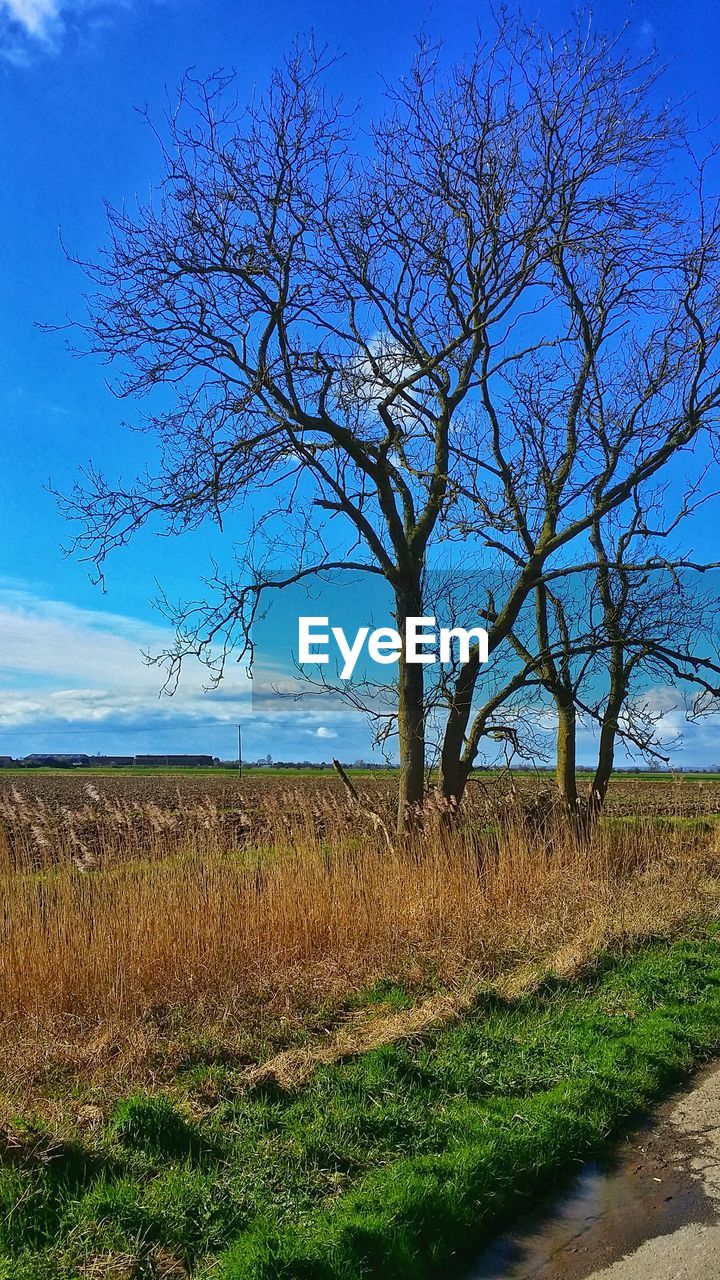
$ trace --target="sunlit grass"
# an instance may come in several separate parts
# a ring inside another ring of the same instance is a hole
[[[286,1092],[270,1086],[242,1091],[234,1067],[189,1059],[163,1093],[133,1092],[118,1102],[96,1108],[89,1127],[82,1117],[59,1133],[46,1123],[15,1123],[5,1131],[6,1166],[0,1177],[0,1273],[4,1280],[108,1280],[189,1276],[233,1280],[350,1280],[361,1275],[386,1280],[429,1280],[441,1277],[506,1222],[526,1197],[604,1150],[611,1138],[697,1059],[720,1044],[720,947],[712,933],[672,945],[656,945],[619,959],[606,956],[584,980],[569,984],[550,979],[535,993],[510,1002],[482,994],[460,1024],[438,1029],[418,1041],[382,1047],[346,1063],[318,1068],[302,1090]]]

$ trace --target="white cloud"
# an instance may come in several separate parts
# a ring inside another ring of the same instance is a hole
[[[203,692],[208,672],[198,663],[190,664],[175,696],[157,703],[164,672],[145,664],[142,651],[159,652],[169,644],[171,632],[157,625],[119,615],[84,609],[44,597],[24,587],[0,582],[0,731],[40,722],[99,723],[105,720],[175,715],[229,718],[247,708],[251,689],[242,671],[232,672],[221,697],[214,704],[212,694]]]
[[[0,8],[30,36],[44,41],[48,39],[59,19],[60,11],[60,5],[59,0],[0,0]]]
[[[85,684],[94,682],[127,684],[129,674],[144,684],[151,675],[149,669],[143,666],[140,650],[160,648],[168,641],[168,633],[160,627],[120,616],[83,609],[39,596],[25,588],[0,586],[0,630],[3,640],[0,652],[0,671],[36,676],[59,676],[70,682],[79,678]],[[157,685],[157,671],[151,677]]]
[[[132,0],[0,0],[0,51],[5,59],[19,65],[29,62],[29,51],[33,48],[39,48],[46,52],[57,52],[68,29],[81,22],[87,27],[103,21],[111,11],[128,7]]]
[[[689,691],[665,686],[653,686],[638,693],[628,704],[621,718],[623,722],[631,724],[634,720],[651,728],[654,740],[658,745],[660,751],[680,750],[687,736],[688,724],[686,713],[692,700]]]
[[[321,741],[339,738],[352,756],[368,751],[364,721],[317,696],[297,702],[297,680],[288,682],[296,696],[283,698],[252,687],[243,667],[229,663],[226,677],[217,690],[206,691],[207,670],[198,663],[189,664],[173,697],[159,697],[163,670],[145,664],[141,651],[160,652],[173,639],[170,630],[153,622],[79,607],[45,597],[38,589],[0,577],[0,754],[24,755],[34,751],[67,750],[129,753],[160,750],[205,751],[231,758],[235,744],[235,723],[243,721],[243,739],[249,759],[270,750],[281,759],[318,755]],[[318,743],[315,748],[299,745],[309,737]],[[277,684],[283,684],[283,671],[276,669]],[[270,664],[266,679],[274,673]]]
[[[406,350],[386,334],[379,334],[368,342],[366,350],[348,359],[341,371],[337,382],[336,393],[338,403],[345,408],[353,408],[361,411],[374,410],[396,384],[409,376],[418,367],[411,360]],[[418,416],[420,406],[428,397],[430,390],[427,380],[423,378],[407,389],[406,394],[395,399],[392,406],[394,419],[403,421],[407,429]]]

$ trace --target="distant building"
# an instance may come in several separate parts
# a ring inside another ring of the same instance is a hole
[[[28,768],[40,768],[45,767],[64,768],[93,767],[118,768],[134,766],[157,767],[213,767],[218,765],[219,761],[210,755],[200,754],[152,754],[132,756],[114,755],[103,755],[89,756],[83,753],[33,753],[16,762],[10,757],[0,757],[0,767],[7,767],[16,763]]]
[[[149,754],[147,755],[135,755],[133,763],[138,766],[155,767],[167,766],[182,767],[212,767],[218,764],[218,760],[210,755],[201,755],[181,754],[177,755],[169,754]]]
[[[33,753],[23,758],[22,763],[29,767],[48,767],[65,768],[88,767],[90,762],[88,755],[81,753]]]
[[[107,767],[111,768],[132,766],[135,762],[135,756],[107,755],[97,755],[89,758],[91,767]]]

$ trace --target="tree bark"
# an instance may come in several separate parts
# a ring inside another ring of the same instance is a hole
[[[422,664],[407,662],[405,654],[405,625],[407,618],[422,616],[422,598],[418,582],[396,592],[396,612],[397,628],[402,640],[398,671],[398,721],[400,772],[397,827],[401,838],[413,824],[413,814],[423,802],[425,785],[425,728],[424,669]]]
[[[577,723],[575,706],[572,697],[558,694],[556,700],[558,719],[556,768],[557,784],[566,812],[575,818],[578,813],[578,799],[576,769],[576,735]]]
[[[423,666],[407,663],[401,654],[399,665],[398,718],[400,757],[400,781],[398,811],[398,834],[402,835],[412,824],[413,809],[422,804],[424,797],[425,771],[425,720]]]
[[[451,817],[453,812],[458,810],[462,801],[471,767],[456,756],[455,752],[443,750],[441,759],[437,793],[446,804],[448,809],[448,817]]]
[[[445,759],[444,754],[441,763],[438,790],[443,799],[459,806],[463,797],[471,767],[463,759],[451,758]]]
[[[590,808],[593,821],[598,818],[603,808],[614,764],[614,750],[620,713],[625,697],[625,689],[618,690],[608,704],[602,725],[598,755],[598,760],[590,794]]]
[[[477,655],[473,654],[462,670],[458,678],[443,737],[438,785],[438,792],[444,801],[449,802],[455,807],[460,806],[472,764],[464,759],[464,751],[467,729],[470,718],[475,685],[480,667]]]

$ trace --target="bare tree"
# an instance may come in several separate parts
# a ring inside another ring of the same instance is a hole
[[[557,658],[550,654],[544,668],[547,688],[555,702],[558,718],[557,781],[567,811],[584,827],[591,826],[603,808],[613,768],[618,740],[634,748],[646,759],[667,762],[657,731],[658,714],[647,696],[649,680],[660,681],[663,688],[674,689],[687,704],[687,718],[700,713],[708,698],[720,697],[719,598],[717,590],[703,586],[703,576],[719,566],[671,556],[661,542],[679,522],[681,516],[662,527],[650,529],[650,512],[641,506],[636,495],[632,513],[622,520],[596,520],[590,534],[596,561],[579,625],[569,621],[567,607],[561,597],[541,587],[538,605],[539,635],[549,640],[548,605],[555,615],[558,649]],[[579,716],[598,729],[597,761],[587,796],[582,796],[577,780],[576,745]]]
[[[464,64],[442,73],[438,52],[422,42],[409,75],[389,90],[387,112],[363,134],[361,113],[347,110],[323,88],[330,62],[322,50],[296,51],[247,111],[238,110],[229,78],[187,83],[161,135],[165,175],[155,196],[135,210],[109,210],[110,241],[100,262],[85,266],[96,283],[86,344],[117,367],[121,395],[165,394],[144,421],[160,446],[157,467],[126,488],[90,467],[66,506],[82,524],[76,545],[101,571],[107,555],[155,518],[174,534],[245,508],[250,534],[234,565],[218,570],[204,602],[174,609],[177,643],[165,657],[173,681],[189,653],[206,659],[219,680],[228,652],[250,653],[252,622],[268,593],[330,571],[371,573],[391,584],[398,629],[424,611],[424,574],[446,539],[461,538],[506,563],[507,593],[486,605],[493,653],[506,643],[524,605],[563,552],[713,425],[717,401],[717,219],[702,189],[696,214],[666,167],[681,134],[667,110],[653,108],[654,69],[625,56],[622,40],[595,35],[580,23],[557,38],[504,16],[491,43],[480,42]],[[400,658],[396,693],[401,772],[398,822],[423,797],[426,706],[423,667]],[[443,791],[459,800],[473,747],[488,723],[473,717],[479,666],[476,656],[459,671],[452,691],[442,753]]]
[[[719,564],[679,555],[667,542],[703,502],[716,499],[716,493],[702,493],[699,484],[684,494],[678,511],[672,517],[666,484],[643,496],[636,490],[628,504],[592,521],[588,539],[589,560],[545,572],[520,613],[507,639],[514,663],[503,650],[504,662],[483,675],[483,698],[476,710],[461,765],[469,773],[482,742],[502,730],[518,756],[542,754],[533,725],[547,731],[548,696],[554,711],[557,789],[565,812],[582,830],[591,829],[605,802],[619,741],[648,759],[668,763],[657,725],[664,712],[658,712],[650,696],[658,681],[664,694],[674,689],[690,720],[717,707],[720,696],[720,593],[716,587]],[[577,765],[577,739],[580,725],[596,731],[597,761],[587,794],[582,794]],[[457,664],[445,685],[451,702],[458,677]]]
[[[514,640],[514,630],[529,600],[535,602],[539,650],[522,658],[528,676],[552,686],[560,720],[560,755],[566,742],[568,776],[573,770],[574,737],[562,731],[577,713],[564,673],[550,670],[547,636],[543,636],[550,585],[582,569],[592,546],[600,557],[600,531],[608,517],[634,503],[640,505],[668,464],[682,459],[691,470],[699,441],[716,442],[718,407],[718,202],[707,195],[707,161],[695,167],[696,216],[678,206],[657,240],[649,221],[651,200],[643,213],[636,201],[638,186],[618,199],[618,223],[593,220],[593,235],[577,239],[569,234],[556,250],[554,284],[545,337],[535,350],[494,350],[486,334],[485,364],[479,387],[483,409],[464,448],[477,465],[466,513],[456,526],[462,537],[475,536],[504,567],[502,590],[489,589],[483,611],[490,633],[489,652]],[[444,795],[458,803],[482,740],[509,691],[501,688],[476,706],[480,666],[476,653],[458,675],[450,705],[442,753],[441,786]],[[700,461],[690,490],[701,489],[709,469]],[[564,652],[574,652],[579,637],[566,635]],[[689,674],[694,661],[688,652],[680,664]],[[673,244],[664,240],[674,221]]]

